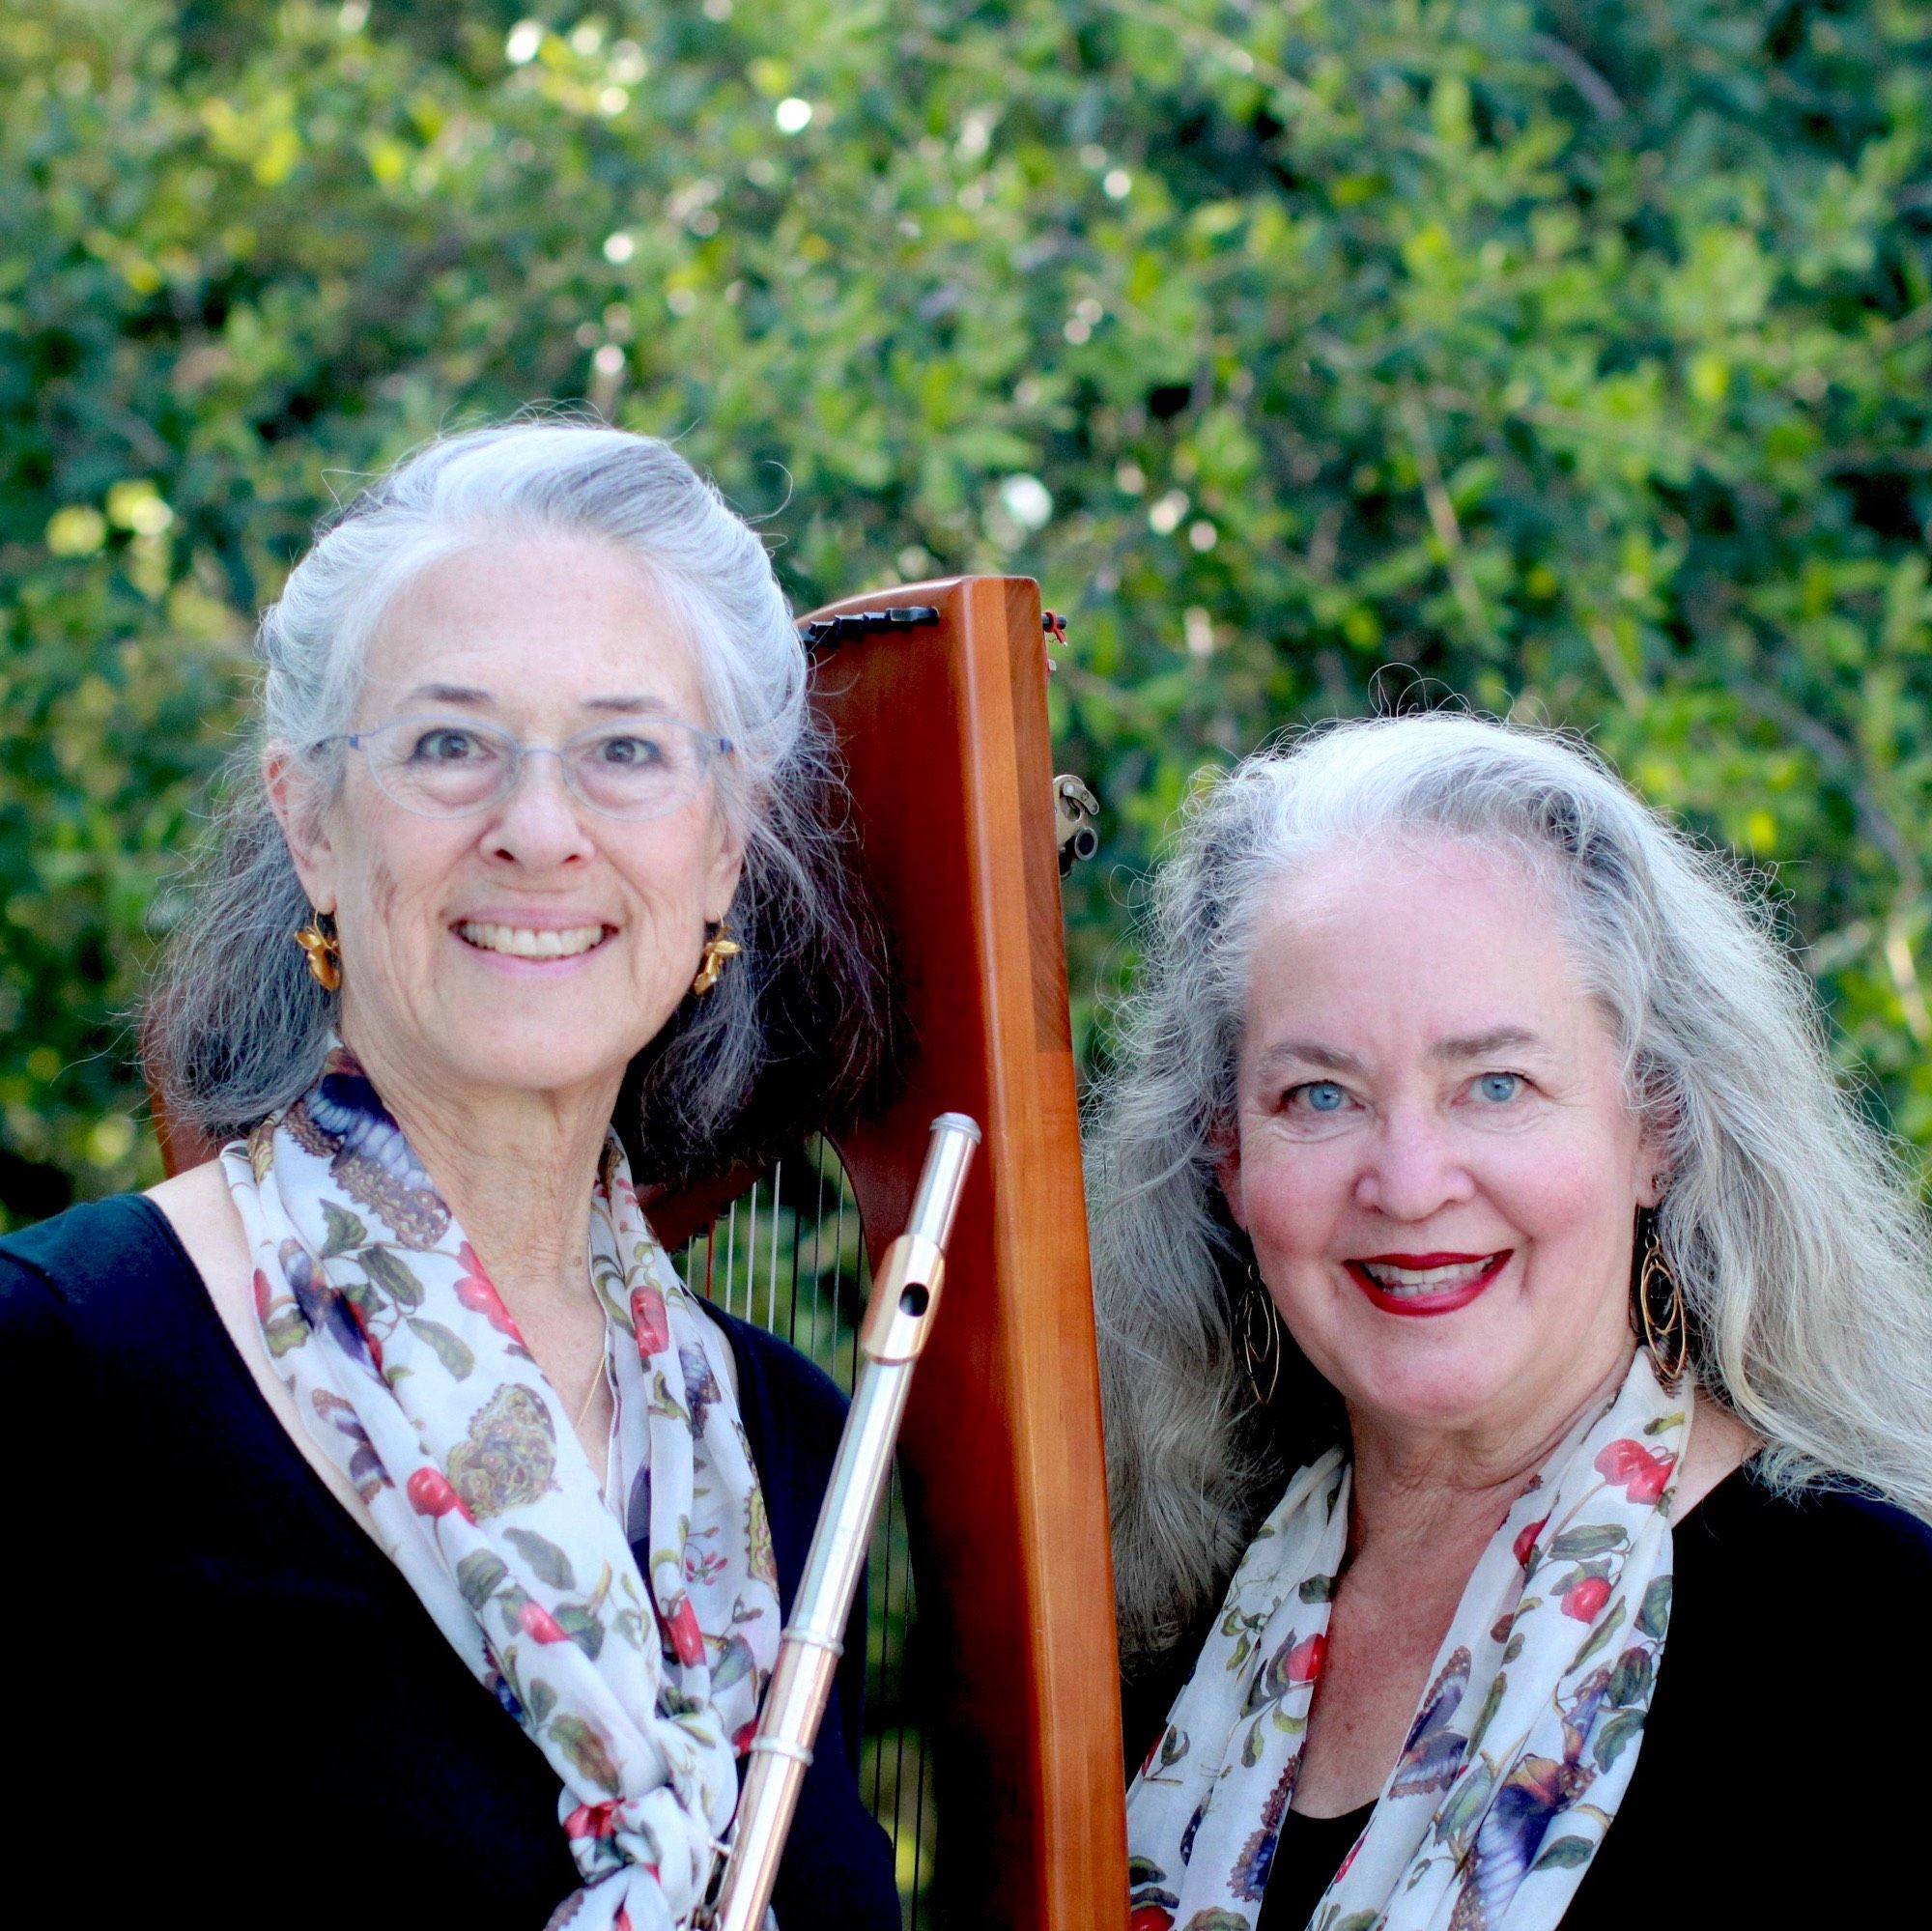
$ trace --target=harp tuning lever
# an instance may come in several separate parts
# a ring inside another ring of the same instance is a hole
[[[1100,809],[1096,796],[1076,775],[1065,774],[1054,779],[1053,797],[1060,875],[1067,877],[1075,862],[1093,859],[1100,841],[1094,822]]]

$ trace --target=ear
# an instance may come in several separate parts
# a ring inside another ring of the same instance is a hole
[[[1639,1140],[1636,1156],[1635,1205],[1640,1208],[1653,1209],[1659,1206],[1669,1180],[1669,1165],[1662,1135],[1647,1126]]]
[[[1669,1144],[1680,1122],[1676,1106],[1670,1104],[1664,1117],[1659,1118],[1655,1109],[1646,1109],[1639,1114],[1639,1138],[1635,1155],[1636,1167],[1635,1205],[1644,1209],[1656,1208],[1669,1184],[1672,1163]]]
[[[704,917],[707,923],[715,924],[724,920],[727,914],[742,876],[746,844],[745,837],[726,813],[719,809],[713,816],[715,847],[704,880]]]
[[[1234,1222],[1244,1234],[1248,1231],[1245,1212],[1238,1133],[1231,1131],[1227,1139],[1212,1150],[1216,1176]]]
[[[292,748],[277,742],[266,750],[261,766],[265,789],[286,841],[296,871],[313,906],[320,912],[332,915],[337,905],[336,855],[327,831],[327,814],[309,778],[299,767]]]

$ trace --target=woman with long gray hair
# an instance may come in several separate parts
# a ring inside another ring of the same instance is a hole
[[[1336,725],[1255,755],[1197,796],[1154,888],[1139,988],[1125,1005],[1093,1135],[1094,1227],[1126,1691],[1133,1930],[1528,1931],[1554,1924],[1854,1922],[1913,1878],[1917,1738],[1931,1701],[1918,1663],[1932,1578],[1932,1261],[1911,1178],[1834,1079],[1811,989],[1726,866],[1663,824],[1585,750],[1556,736],[1444,714]]]
[[[327,524],[261,624],[262,719],[161,968],[143,1043],[172,1130],[226,1147],[147,1195],[77,1208],[0,1247],[0,1334],[11,1406],[46,1417],[62,1479],[37,1485],[19,1539],[59,1615],[58,1647],[16,1681],[43,1803],[10,1863],[9,1898],[44,1892],[79,1917],[76,1820],[112,1846],[109,1885],[137,1911],[171,1906],[203,1926],[451,1924],[673,1931],[700,1912],[842,1423],[837,1391],[788,1349],[687,1293],[645,1218],[649,1188],[756,1157],[853,1107],[876,1072],[883,978],[840,861],[837,781],[807,703],[802,645],[760,541],[668,445],[592,425],[532,421],[435,442]],[[784,1928],[898,1925],[890,1846],[856,1797],[857,1647],[820,1738],[775,1899]]]

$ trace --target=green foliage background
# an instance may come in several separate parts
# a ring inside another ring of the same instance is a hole
[[[704,0],[523,15],[516,5],[27,0],[0,20],[0,1210],[14,1223],[155,1173],[121,1022],[247,682],[246,634],[330,497],[432,433],[544,399],[589,399],[624,424],[673,437],[771,531],[796,602],[954,568],[1033,573],[1072,629],[1052,697],[1065,759],[1104,796],[1106,846],[1068,893],[1077,1003],[1122,964],[1122,880],[1146,864],[1193,770],[1294,721],[1433,693],[1588,729],[1651,798],[1776,872],[1856,1068],[1906,1136],[1932,1146],[1924,859],[1932,795],[1932,5],[1690,0]]]

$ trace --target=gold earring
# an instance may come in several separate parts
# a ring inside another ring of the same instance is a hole
[[[1257,1268],[1251,1263],[1249,1288],[1243,1298],[1241,1317],[1241,1340],[1246,1377],[1257,1406],[1265,1407],[1278,1384],[1283,1351],[1280,1318],[1261,1279]],[[1266,1372],[1266,1387],[1261,1385],[1264,1366]]]
[[[1653,1220],[1639,1271],[1635,1297],[1642,1337],[1661,1382],[1669,1387],[1683,1376],[1690,1354],[1688,1316],[1681,1287],[1667,1262]],[[1659,1320],[1653,1313],[1656,1284],[1661,1282],[1668,1292],[1662,1320]]]
[[[692,992],[698,997],[706,996],[717,984],[725,961],[740,954],[742,951],[741,945],[727,937],[727,925],[721,920],[714,935],[708,938],[702,950],[698,971],[692,983]]]
[[[341,955],[339,944],[332,929],[324,929],[324,914],[313,911],[308,924],[295,933],[294,940],[304,952],[309,972],[326,992],[335,993],[342,983]]]

